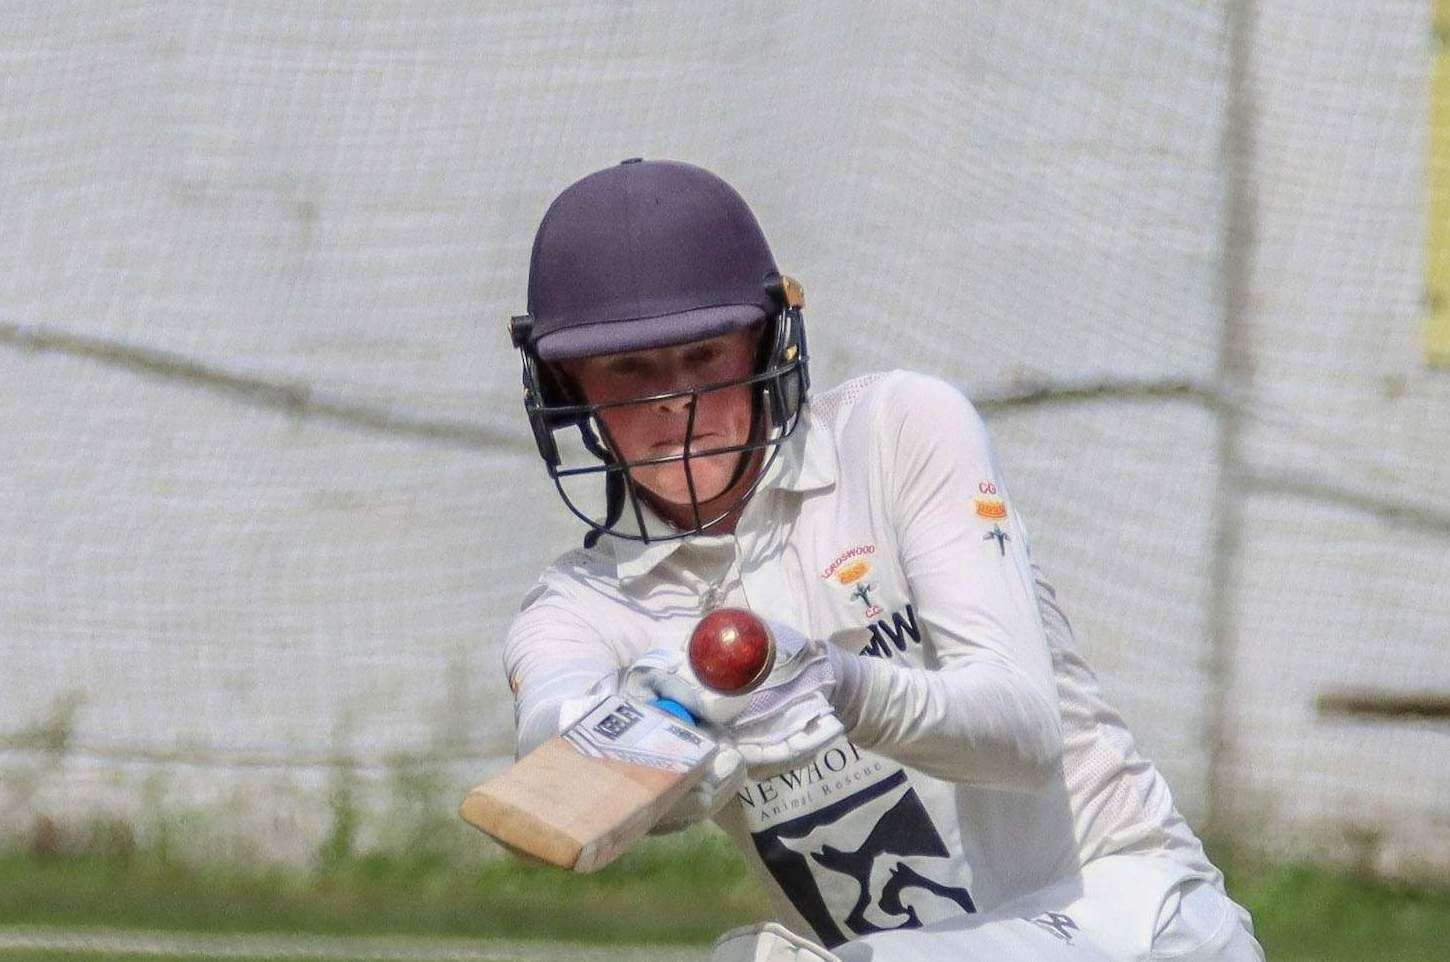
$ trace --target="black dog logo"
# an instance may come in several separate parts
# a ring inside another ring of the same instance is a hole
[[[923,804],[901,771],[829,807],[755,834],[757,850],[793,902],[828,947],[874,932],[915,927],[976,908],[967,889],[931,877],[951,870],[948,851]],[[845,847],[858,838],[854,848]]]

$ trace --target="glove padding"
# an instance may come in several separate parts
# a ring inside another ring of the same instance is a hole
[[[708,772],[650,829],[650,834],[665,834],[682,830],[714,816],[733,797],[745,780],[747,772],[746,766],[739,752],[727,744],[720,743]]]
[[[694,675],[683,652],[659,649],[647,652],[626,670],[622,687],[624,695],[648,700],[663,697],[675,700],[691,712],[711,735],[736,747],[746,767],[756,774],[786,770],[806,762],[845,731],[829,700],[837,675],[828,644],[807,638],[788,626],[767,622],[776,644],[776,664],[762,686],[744,695],[724,695],[707,689]]]
[[[650,834],[664,834],[682,830],[711,817],[727,803],[745,780],[746,768],[740,753],[725,743],[720,743],[711,761],[710,770],[650,828]],[[559,707],[559,732],[565,731],[595,708],[614,686],[602,684],[594,686],[586,695],[564,700]],[[620,691],[624,696],[643,703],[650,703],[660,697],[641,688],[634,691]]]

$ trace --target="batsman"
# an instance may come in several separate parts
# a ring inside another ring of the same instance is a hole
[[[976,410],[953,385],[903,370],[862,375],[824,392],[811,393],[802,288],[779,269],[755,216],[737,192],[711,172],[684,163],[633,159],[582,178],[552,201],[536,233],[528,276],[528,313],[512,320],[513,342],[522,355],[526,412],[538,450],[564,503],[587,527],[582,547],[559,556],[527,594],[504,645],[521,755],[554,737],[607,696],[680,702],[720,746],[707,774],[655,827],[664,832],[712,818],[737,846],[769,893],[776,918],[720,937],[715,962],[980,960],[1252,962],[1263,958],[1246,911],[1232,901],[1162,778],[1103,695],[1051,586],[1031,559],[1028,535]],[[777,648],[773,669],[747,700],[719,694],[697,680],[683,651],[702,615],[725,606],[750,609],[766,621]]]

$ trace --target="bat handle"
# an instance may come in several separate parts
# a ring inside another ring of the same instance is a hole
[[[654,702],[655,707],[659,708],[691,725],[696,725],[697,721],[690,711],[674,699],[660,698]]]

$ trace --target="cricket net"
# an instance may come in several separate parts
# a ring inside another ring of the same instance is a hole
[[[782,265],[806,283],[816,385],[881,367],[913,367],[952,379],[981,403],[1045,566],[1106,686],[1194,821],[1223,834],[1368,859],[1389,871],[1450,862],[1449,774],[1423,761],[1443,751],[1450,629],[1450,449],[1445,439],[1450,169],[1446,5],[1421,0],[1180,3],[1176,0],[897,6],[563,2],[546,5],[134,1],[90,6],[36,1],[9,5],[0,30],[0,461],[0,544],[0,819],[9,838],[105,815],[145,827],[170,812],[225,816],[228,837],[268,857],[309,858],[328,831],[340,784],[380,811],[399,773],[431,773],[443,807],[512,750],[511,699],[499,667],[499,643],[528,583],[580,534],[554,499],[526,432],[504,319],[521,310],[531,234],[549,198],[578,176],[629,156],[675,157],[716,169],[753,204]]]

